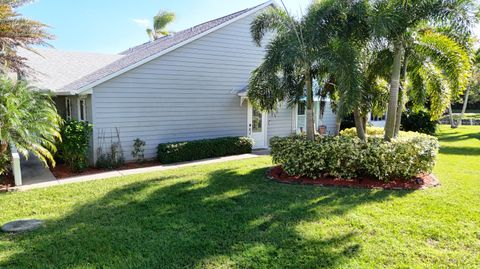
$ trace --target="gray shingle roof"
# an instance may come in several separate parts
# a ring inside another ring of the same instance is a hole
[[[33,85],[41,89],[47,89],[56,92],[62,92],[67,85],[113,62],[123,57],[123,55],[113,55],[93,53],[66,51],[61,51],[54,49],[38,48],[34,50],[38,53],[22,49],[17,53],[28,60],[26,62],[31,70],[29,73],[28,78]]]
[[[125,56],[65,86],[64,90],[74,92],[103,79],[130,66],[131,66],[159,53],[197,36],[220,25],[262,6],[266,6],[272,3],[271,0],[260,5],[240,11],[234,13],[214,20],[209,21],[185,30],[181,31],[169,36],[165,36],[152,42],[145,43],[141,45],[131,48],[120,54]]]

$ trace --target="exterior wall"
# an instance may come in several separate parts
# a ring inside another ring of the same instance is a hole
[[[245,136],[247,132],[247,101],[240,107],[240,98],[235,94],[248,83],[251,71],[261,63],[265,49],[256,47],[251,38],[249,28],[254,15],[237,21],[227,26],[97,86],[93,90],[93,102],[94,144],[96,148],[103,142],[97,137],[103,133],[113,133],[116,127],[120,133],[120,139],[126,160],[132,160],[131,152],[134,139],[139,138],[146,142],[145,158],[155,158],[156,148],[159,143],[229,136]],[[285,121],[283,117],[271,118],[270,124],[274,133],[287,133],[276,125],[277,120]]]
[[[327,134],[333,134],[334,131],[336,126],[336,114],[332,112],[330,103],[328,100],[326,103],[322,121],[321,119],[320,121],[319,114],[320,109],[319,105],[319,101],[315,101],[315,104],[314,109],[316,118],[315,119],[315,127],[317,130],[320,125],[325,125],[327,128]],[[306,129],[306,115],[296,115],[297,121],[296,132],[299,133],[300,131],[301,126],[302,128],[305,133]]]
[[[268,141],[275,136],[288,136],[295,132],[295,126],[293,126],[292,121],[293,116],[291,108],[286,107],[286,105],[282,105],[277,111],[268,115],[268,126],[267,133]]]
[[[327,133],[329,134],[333,134],[335,130],[336,124],[336,114],[332,112],[330,104],[330,102],[326,102],[325,110],[324,113],[322,121],[320,124],[327,126]]]

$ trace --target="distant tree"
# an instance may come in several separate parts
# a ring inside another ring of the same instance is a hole
[[[44,93],[33,87],[28,85],[26,81],[13,81],[5,76],[0,78],[0,155],[4,155],[7,151],[8,146],[11,144],[15,145],[20,153],[26,157],[30,152],[35,155],[46,164],[55,164],[52,153],[56,151],[55,143],[60,137],[59,129],[62,120],[58,114],[54,103],[48,93]]]
[[[159,12],[153,19],[153,29],[149,28],[146,30],[148,35],[151,40],[155,40],[163,36],[165,36],[169,34],[169,32],[166,28],[168,24],[172,23],[175,19],[176,16],[175,13],[167,11],[159,11]]]
[[[17,54],[17,49],[20,48],[32,50],[31,46],[36,45],[48,45],[45,40],[53,39],[53,36],[46,32],[47,25],[21,16],[15,9],[31,1],[32,0],[0,0],[0,61],[1,67],[0,72],[5,73],[12,71],[22,74],[26,71],[27,67],[25,63],[25,59]]]

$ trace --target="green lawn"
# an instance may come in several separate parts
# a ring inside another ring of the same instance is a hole
[[[441,152],[435,172],[442,182],[442,187],[421,191],[386,191],[282,185],[266,180],[264,174],[271,162],[268,157],[93,182],[69,185],[20,193],[0,194],[0,223],[19,218],[38,218],[46,220],[46,227],[34,232],[16,235],[0,234],[0,268],[7,268],[218,268],[312,268],[319,267],[342,268],[479,268],[480,262],[480,127],[462,127],[454,130],[443,128],[439,136],[442,144]]]

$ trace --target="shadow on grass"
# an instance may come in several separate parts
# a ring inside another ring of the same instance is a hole
[[[298,226],[309,222],[322,226],[322,220],[343,215],[359,205],[387,200],[395,196],[407,195],[409,191],[381,191],[284,185],[264,180],[265,169],[258,169],[242,175],[235,170],[220,170],[210,173],[207,180],[198,180],[195,174],[179,179],[157,177],[132,184],[112,191],[98,200],[81,206],[62,219],[48,222],[46,227],[33,233],[16,235],[12,240],[21,247],[22,251],[9,257],[0,267],[13,268],[55,267],[60,268],[70,267],[155,268],[177,268],[233,266],[246,267],[284,267],[296,268],[333,267],[341,265],[359,253],[361,249],[353,229],[339,234],[317,233],[311,235],[298,232]]]
[[[442,146],[439,151],[441,154],[450,155],[459,155],[472,156],[476,156],[480,155],[480,148],[476,147],[458,147]]]
[[[476,139],[480,140],[480,133],[466,133],[456,132],[450,135],[442,135],[438,136],[439,141],[442,142],[453,142],[467,140],[472,139]]]

